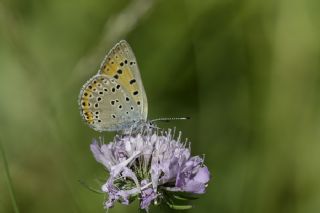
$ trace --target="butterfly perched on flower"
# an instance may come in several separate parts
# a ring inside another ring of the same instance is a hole
[[[135,56],[131,48],[127,42],[122,40],[111,49],[104,59],[97,74],[95,75],[84,84],[80,92],[79,99],[80,113],[87,124],[96,131],[116,131],[128,129],[138,123],[146,123],[148,110],[148,106],[146,94],[141,79],[139,70]]]

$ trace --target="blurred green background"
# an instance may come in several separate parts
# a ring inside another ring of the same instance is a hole
[[[79,114],[77,99],[81,87],[97,70],[106,52],[119,40],[126,39],[131,45],[136,55],[149,102],[149,118],[191,116],[191,120],[160,124],[164,127],[176,127],[192,142],[192,154],[204,154],[213,178],[210,183],[206,194],[192,204],[196,206],[188,212],[247,213],[252,212],[266,213],[275,212],[320,212],[320,38],[320,2],[316,0],[193,0],[131,0],[54,0],[0,0],[0,139],[6,154],[18,205],[21,212],[76,212],[104,212],[102,205],[105,196],[93,193],[82,186],[78,180],[94,183],[96,179],[107,175],[102,166],[96,163],[89,149],[92,138],[102,136],[83,123]],[[0,157],[0,212],[9,213],[13,210],[6,182],[3,164]],[[130,206],[117,205],[111,212],[136,212],[137,204]],[[105,133],[106,142],[112,138],[113,133]],[[151,212],[161,212],[169,210],[153,208]]]

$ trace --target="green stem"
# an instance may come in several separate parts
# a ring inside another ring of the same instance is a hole
[[[139,208],[139,213],[146,213],[148,212],[144,209]]]
[[[8,188],[11,200],[13,207],[15,213],[19,213],[20,212],[17,204],[16,199],[13,188],[13,186],[9,171],[8,163],[6,158],[4,149],[2,145],[2,143],[0,140],[0,149],[3,161],[3,165],[5,170],[6,181]]]

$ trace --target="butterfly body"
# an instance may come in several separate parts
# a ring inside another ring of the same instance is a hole
[[[148,108],[146,95],[144,89],[135,57],[129,45],[126,41],[120,41],[107,55],[102,63],[98,73],[86,82],[83,86],[80,92],[79,99],[80,112],[82,117],[89,126],[95,130],[100,131],[116,131],[129,129],[137,124],[146,122]]]

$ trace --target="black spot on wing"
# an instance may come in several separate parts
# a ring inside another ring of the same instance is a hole
[[[131,81],[129,82],[131,85],[135,83],[137,81],[135,79],[131,79],[133,80],[129,80]]]

